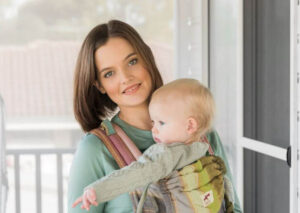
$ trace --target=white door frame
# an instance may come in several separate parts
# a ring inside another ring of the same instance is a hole
[[[299,75],[300,51],[299,53],[300,46],[299,28],[300,20],[299,22],[300,8],[300,4],[299,0],[291,0],[290,7],[290,95],[290,128],[291,126],[290,133],[291,159],[290,180],[290,212],[299,212],[300,210],[299,188],[300,180],[299,148],[300,146],[300,127],[299,123],[300,101],[299,97],[300,93]]]
[[[300,200],[298,195],[300,179],[299,151],[300,143],[300,127],[299,123],[300,109],[300,98],[298,98],[300,94],[300,89],[299,80],[300,76],[299,72],[300,54],[299,48],[300,44],[300,36],[299,32],[300,28],[300,20],[299,22],[300,11],[299,0],[291,0],[290,7],[290,135],[291,157],[290,180],[290,213],[300,212]],[[243,130],[243,2],[242,0],[239,6],[240,10],[240,20],[239,27],[240,31],[238,36],[239,42],[239,71],[237,77],[238,100],[237,102],[239,129],[237,134],[238,142],[238,173],[238,191],[242,204],[244,203],[243,194],[243,181],[244,167],[243,169],[244,160],[243,151],[246,149],[274,157],[281,160],[286,161],[287,157],[287,151],[286,149],[255,140],[244,137]]]
[[[208,71],[207,67],[208,61],[207,37],[208,31],[208,0],[204,0],[193,4],[187,5],[185,1],[175,0],[174,8],[175,24],[175,49],[176,53],[174,67],[176,71],[176,78],[181,77],[189,77],[196,78],[208,83]],[[290,181],[290,212],[294,213],[300,211],[300,201],[297,195],[300,181],[300,165],[298,159],[298,152],[300,145],[300,126],[297,117],[300,117],[300,91],[299,80],[300,74],[296,72],[300,69],[299,63],[300,59],[299,43],[300,37],[299,33],[300,27],[300,11],[299,0],[290,0],[290,91],[290,134],[291,158]],[[244,149],[247,149],[274,157],[278,159],[286,161],[287,150],[283,148],[268,144],[263,142],[250,139],[243,136],[243,1],[237,1],[236,7],[238,7],[238,30],[237,41],[238,45],[237,66],[238,71],[236,76],[237,88],[237,116],[238,114],[237,125],[238,128],[236,137],[238,142],[237,145],[237,157],[238,163],[237,168],[238,174],[236,187],[242,206],[244,202],[243,193],[243,172],[244,174],[243,161],[244,157],[243,155]],[[200,55],[203,62],[199,68],[199,64],[192,65],[201,70],[200,76],[192,72],[194,67],[187,70],[184,62],[187,58],[180,55],[179,50],[187,50],[187,54]],[[201,39],[200,44],[194,45],[195,44],[190,35],[179,33],[187,29],[194,28],[200,30],[199,35]]]

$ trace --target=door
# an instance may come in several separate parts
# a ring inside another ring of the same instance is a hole
[[[297,12],[299,1],[265,0],[244,0],[243,13],[244,36],[243,55],[243,71],[240,88],[241,92],[241,121],[242,127],[239,137],[239,142],[243,153],[241,156],[243,164],[244,212],[266,213],[299,212],[297,192],[298,186],[298,163],[297,159],[298,141],[298,126],[297,116],[299,117],[297,94],[298,89],[297,76],[297,58],[299,47],[297,43]]]

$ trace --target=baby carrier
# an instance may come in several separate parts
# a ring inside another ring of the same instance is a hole
[[[210,156],[200,158],[194,163],[186,166],[180,170],[172,172],[169,176],[154,183],[149,184],[145,189],[140,188],[130,193],[132,201],[134,212],[140,213],[144,212],[151,213],[209,213],[214,213],[233,212],[233,195],[230,183],[224,177],[226,170],[224,163],[221,158],[213,155],[213,150],[209,147]],[[104,120],[99,128],[89,131],[98,137],[105,145],[116,161],[120,168],[124,167],[137,160],[142,153],[139,150],[122,129],[117,125],[108,120]],[[210,144],[205,136],[203,142]],[[230,193],[224,193],[228,191]]]

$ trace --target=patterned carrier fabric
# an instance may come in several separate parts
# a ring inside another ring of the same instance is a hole
[[[186,166],[181,170],[172,172],[172,174],[156,183],[150,184],[147,189],[147,195],[141,212],[178,213],[218,213],[223,213],[225,204],[222,202],[224,198],[224,189],[223,176],[222,174],[215,178],[215,182],[220,187],[214,188],[209,182],[205,184],[205,181],[199,181],[198,173],[199,165],[198,160],[196,163]],[[130,193],[133,203],[134,211],[137,212],[137,207],[141,199],[142,194],[145,189],[143,188]],[[187,173],[192,174],[186,176]]]
[[[225,163],[219,158],[219,162],[221,166],[222,173],[213,179],[214,185],[211,184],[212,180],[209,176],[209,170],[205,171],[203,169],[204,166],[199,160],[194,163],[189,165],[178,171],[174,171],[167,177],[149,185],[145,188],[136,189],[136,190],[130,193],[132,201],[134,212],[141,213],[197,213],[221,213],[225,212],[224,191],[224,184],[223,177],[226,172]],[[136,160],[141,154],[134,144],[122,130],[117,125],[113,124],[108,120],[104,120],[102,123],[100,128],[92,130],[91,133],[100,138],[115,159],[119,166],[121,168]],[[204,142],[209,143],[207,139],[203,138]],[[209,153],[213,154],[210,146]],[[200,178],[199,173],[203,170],[202,174]]]

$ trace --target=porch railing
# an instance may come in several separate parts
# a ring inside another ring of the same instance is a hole
[[[29,155],[34,156],[35,162],[35,188],[36,202],[35,200],[36,210],[37,213],[42,213],[42,190],[41,161],[41,157],[47,155],[56,155],[56,167],[57,189],[57,200],[58,204],[57,208],[59,213],[64,213],[63,198],[63,156],[67,154],[73,154],[75,151],[75,149],[6,149],[5,136],[4,102],[0,94],[0,213],[12,213],[12,209],[6,209],[7,203],[8,188],[7,171],[6,161],[11,155],[14,160],[14,180],[15,202],[15,213],[21,213],[21,192],[22,194],[21,185],[21,176],[20,157],[22,156]],[[9,193],[13,193],[13,189],[11,189]]]
[[[58,213],[64,213],[63,198],[63,155],[69,154],[73,154],[75,151],[75,149],[12,149],[6,151],[6,156],[12,156],[14,160],[14,176],[15,204],[15,213],[21,213],[21,196],[20,177],[21,179],[20,170],[20,157],[22,156],[29,155],[34,156],[36,169],[35,176],[35,194],[36,199],[35,203],[36,207],[36,213],[42,213],[42,194],[41,163],[41,157],[47,155],[56,155],[56,165],[57,191]]]

